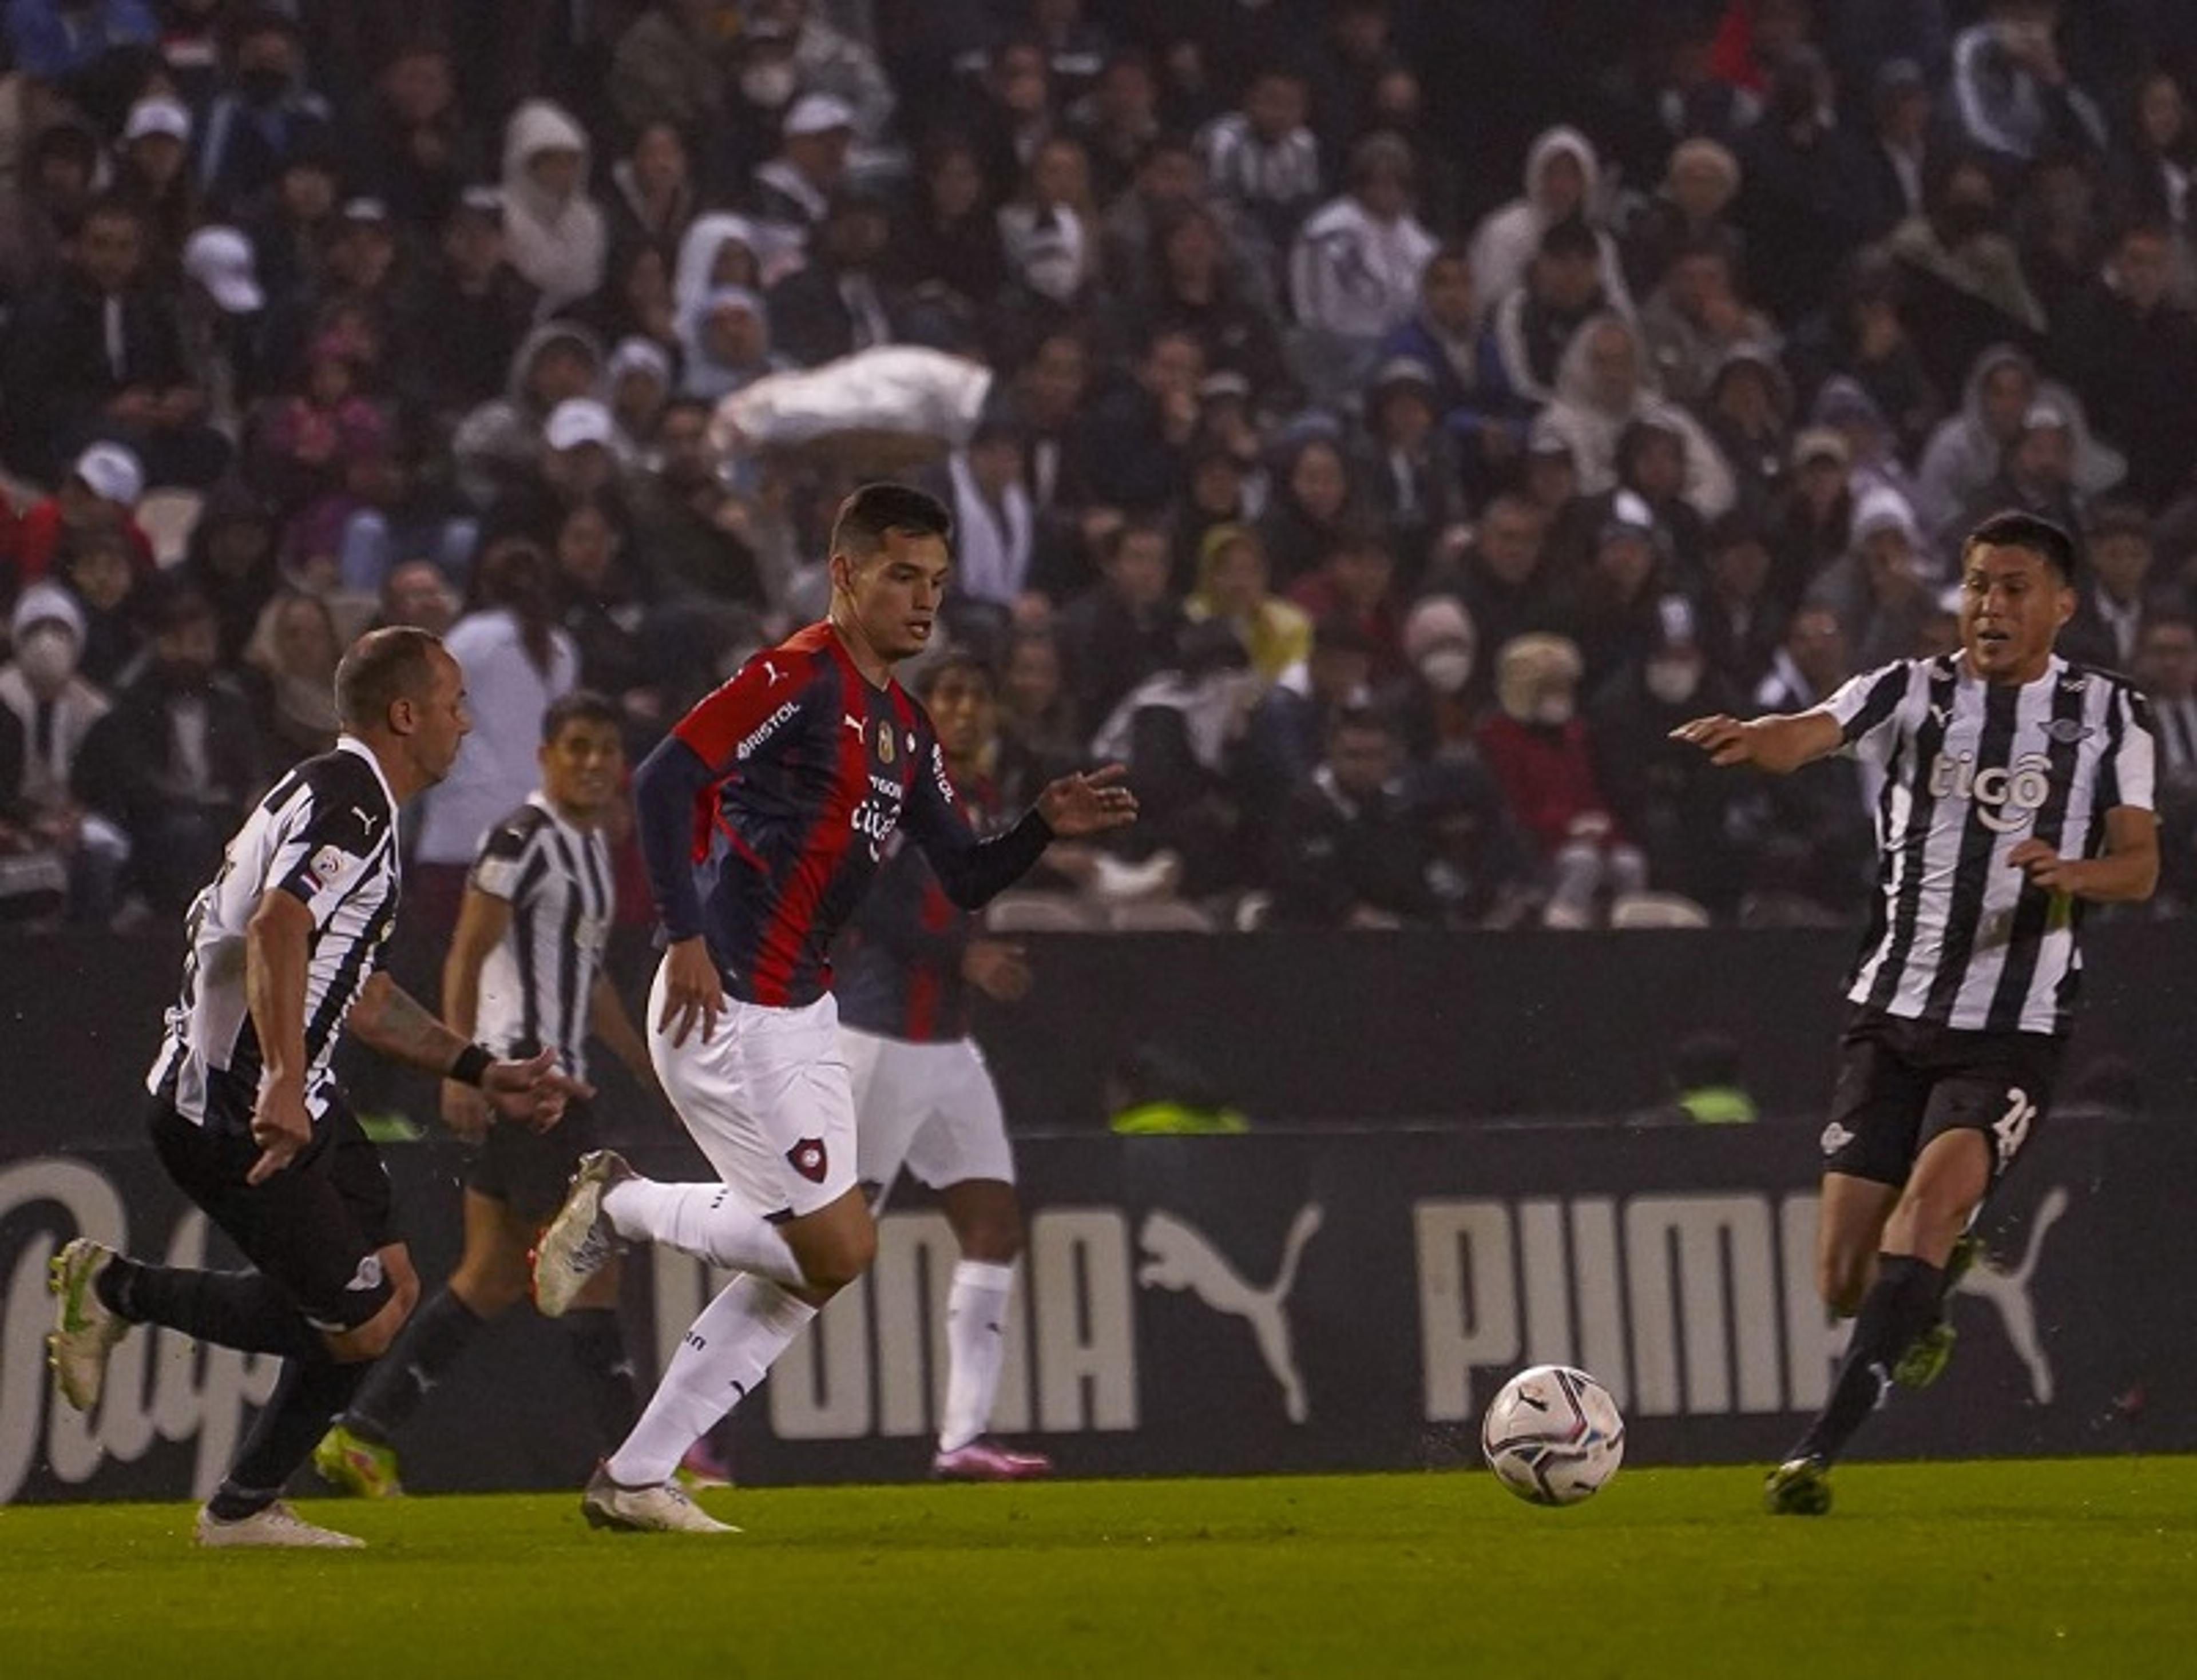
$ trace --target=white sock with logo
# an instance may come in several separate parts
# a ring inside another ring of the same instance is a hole
[[[763,1277],[746,1274],[733,1279],[698,1316],[674,1353],[658,1388],[624,1442],[606,1462],[612,1480],[629,1488],[668,1482],[686,1451],[759,1384],[772,1364],[816,1315],[817,1309]]]
[[[949,1372],[938,1443],[941,1452],[952,1452],[983,1434],[989,1423],[1002,1367],[1006,1318],[1015,1274],[1014,1266],[964,1260],[957,1262],[949,1294],[947,1329]]]
[[[652,1242],[723,1267],[751,1272],[793,1287],[806,1283],[797,1259],[775,1227],[740,1204],[734,1191],[725,1185],[669,1184],[636,1177],[615,1185],[604,1195],[602,1207],[613,1231],[623,1239]]]

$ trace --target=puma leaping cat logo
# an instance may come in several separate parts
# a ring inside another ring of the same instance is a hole
[[[1999,1313],[2011,1348],[2028,1370],[2033,1399],[2039,1405],[2050,1405],[2055,1393],[2055,1376],[2041,1344],[2031,1284],[2047,1234],[2068,1208],[2071,1198],[2066,1188],[2055,1185],[2042,1198],[2031,1225],[2026,1251],[2018,1265],[2009,1268],[1996,1265],[1987,1257],[1980,1259],[1956,1285],[1956,1293],[1976,1295],[1988,1301]]]
[[[1284,1304],[1292,1290],[1303,1248],[1319,1228],[1324,1216],[1319,1203],[1301,1208],[1288,1231],[1279,1266],[1272,1283],[1262,1289],[1249,1283],[1197,1230],[1168,1213],[1156,1210],[1147,1215],[1138,1237],[1143,1254],[1136,1281],[1143,1287],[1188,1291],[1216,1312],[1248,1320],[1259,1351],[1283,1393],[1286,1415],[1292,1422],[1304,1422],[1309,1412],[1305,1388],[1295,1359]]]

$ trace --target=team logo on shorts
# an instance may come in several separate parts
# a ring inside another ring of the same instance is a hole
[[[792,1168],[812,1183],[823,1183],[826,1174],[829,1161],[823,1140],[816,1138],[803,1138],[797,1141],[786,1153],[786,1158]]]
[[[1819,1140],[1822,1151],[1826,1156],[1834,1156],[1855,1141],[1855,1134],[1836,1121],[1833,1121],[1825,1127]]]
[[[881,721],[877,732],[877,755],[881,763],[890,765],[894,762],[896,756],[896,745],[893,728],[890,721]]]

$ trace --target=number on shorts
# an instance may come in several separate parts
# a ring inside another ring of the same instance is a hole
[[[2008,1107],[2001,1118],[1991,1126],[2002,1170],[2009,1164],[2022,1146],[2039,1109],[2022,1089],[2017,1087],[2008,1090]]]

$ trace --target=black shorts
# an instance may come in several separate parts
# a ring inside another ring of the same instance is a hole
[[[1864,1008],[1856,1010],[1843,1036],[1839,1075],[1822,1144],[1825,1169],[1896,1186],[1904,1185],[1916,1159],[1930,1141],[1946,1132],[1966,1129],[1984,1133],[1991,1144],[1992,1184],[2003,1175],[2046,1113],[2061,1062],[2065,1040],[2044,1034],[1958,1029],[1898,1017]]]
[[[308,1322],[326,1332],[351,1330],[374,1318],[394,1294],[376,1251],[397,1240],[391,1183],[378,1151],[339,1096],[315,1125],[310,1143],[288,1166],[256,1186],[245,1180],[261,1151],[245,1129],[235,1124],[194,1125],[163,1100],[154,1104],[148,1124],[157,1152],[171,1179],[235,1244],[253,1266],[291,1293]]]
[[[562,1204],[581,1156],[598,1147],[597,1129],[587,1103],[570,1100],[559,1124],[539,1134],[519,1124],[499,1121],[490,1127],[482,1143],[467,1150],[462,1179],[467,1190],[507,1205],[514,1214],[537,1223],[546,1223]]]

